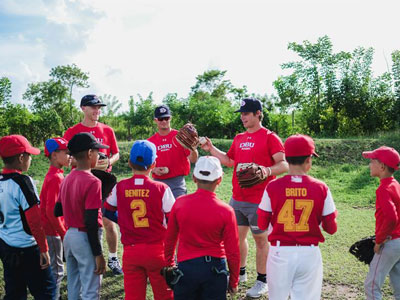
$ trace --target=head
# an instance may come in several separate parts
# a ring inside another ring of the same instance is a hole
[[[262,107],[260,100],[252,98],[246,98],[241,101],[241,107],[237,110],[234,112],[240,112],[241,114],[241,118],[243,125],[246,129],[248,128],[252,128],[260,124],[263,118]]]
[[[155,161],[157,156],[156,153],[156,146],[152,143],[146,140],[137,140],[132,146],[130,153],[129,162],[130,167],[135,171],[149,173],[151,169],[153,169],[155,165]]]
[[[61,137],[55,137],[57,138],[53,138],[46,140],[45,144],[44,153],[45,151],[45,156],[48,157],[51,163],[59,167],[66,166],[66,167],[70,166],[71,162],[69,151],[67,145],[68,145],[68,141]]]
[[[89,163],[91,169],[97,165],[99,149],[108,149],[109,146],[98,143],[95,137],[91,133],[83,132],[75,135],[72,138],[68,143],[68,149],[73,157],[77,160],[78,164],[80,163]]]
[[[171,112],[167,105],[161,105],[159,106],[157,106],[154,112],[154,120],[157,125],[158,131],[169,130],[170,130],[171,126],[170,127],[171,117]]]
[[[214,192],[217,186],[221,183],[222,179],[223,173],[220,161],[216,157],[208,156],[203,156],[198,159],[193,172],[193,179],[199,188],[205,189]]]
[[[96,95],[86,95],[81,99],[81,103],[80,105],[82,110],[84,114],[85,119],[93,122],[97,122],[100,116],[101,111],[101,107],[106,106]]]
[[[398,170],[400,162],[400,156],[398,152],[393,148],[385,146],[383,146],[371,151],[367,151],[362,153],[364,158],[370,159],[370,165],[369,163],[370,171],[370,176],[377,177],[381,178],[385,177],[392,176],[395,171]]]
[[[315,150],[315,146],[314,142],[312,138],[306,135],[297,134],[291,136],[287,138],[284,144],[286,159],[290,166],[302,166],[305,172],[309,171],[312,165],[312,156],[319,157]]]
[[[18,135],[12,135],[6,136],[0,139],[0,156],[2,157],[4,164],[6,168],[19,170],[24,172],[28,170],[30,166],[31,162],[31,154],[37,155],[41,152],[38,148],[32,147],[28,140],[24,136]]]

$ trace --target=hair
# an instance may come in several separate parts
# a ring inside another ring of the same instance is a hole
[[[151,165],[146,166],[142,166],[137,164],[131,163],[133,162],[129,159],[128,163],[130,167],[134,170],[139,171],[144,171],[148,170],[151,166]]]
[[[16,161],[17,163],[17,161],[19,157],[22,153],[20,153],[13,156],[9,157],[2,157],[2,159],[5,165],[13,165]]]
[[[194,175],[193,175],[196,179],[197,183],[201,184],[210,185],[211,185],[218,181],[219,178],[218,178],[213,181],[206,180],[200,179],[199,179]]]
[[[286,157],[286,160],[289,164],[294,165],[303,165],[306,160],[306,159],[310,157],[310,155],[306,156],[296,156]]]
[[[263,119],[263,112],[260,110],[259,109],[260,113],[259,117],[260,123]],[[258,111],[256,111],[252,113],[254,114],[255,116],[257,112]]]
[[[91,149],[86,149],[88,150],[84,150],[79,152],[73,153],[71,151],[71,155],[77,160],[84,160],[86,157],[87,151]]]
[[[395,169],[391,167],[387,166],[389,172],[392,174],[395,172]]]

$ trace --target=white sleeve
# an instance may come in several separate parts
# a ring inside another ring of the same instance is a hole
[[[111,195],[107,198],[106,202],[112,206],[117,207],[117,188],[116,190],[117,185],[115,185],[112,190]]]
[[[336,209],[331,192],[330,191],[328,187],[327,195],[325,199],[324,204],[322,215],[322,216],[326,216],[331,214],[335,212],[336,210]]]
[[[165,191],[162,200],[162,206],[164,213],[168,213],[171,211],[172,207],[175,202],[175,199],[172,192],[170,188],[168,187]]]
[[[272,212],[271,203],[271,201],[267,191],[267,189],[265,189],[263,194],[262,199],[259,205],[259,209],[260,209],[267,212]]]

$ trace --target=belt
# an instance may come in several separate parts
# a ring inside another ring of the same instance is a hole
[[[310,243],[300,243],[296,242],[280,241],[272,241],[271,244],[271,246],[304,246],[313,246],[317,247],[318,245],[318,243],[314,244]]]
[[[186,260],[184,261],[203,261],[208,263],[211,262],[220,262],[226,259],[225,258],[225,257],[220,258],[211,256],[202,256],[200,257],[194,258]],[[182,262],[184,262],[183,260]]]

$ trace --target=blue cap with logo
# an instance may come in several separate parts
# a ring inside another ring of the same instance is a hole
[[[154,116],[155,118],[170,117],[171,115],[171,113],[169,107],[165,105],[161,105],[157,107],[156,108],[154,112]]]
[[[258,110],[262,111],[262,104],[260,100],[253,98],[246,98],[241,100],[241,105],[239,109],[234,112],[255,112]]]
[[[132,146],[130,153],[130,160],[132,164],[133,164],[139,165],[147,169],[147,167],[154,163],[155,160],[157,156],[156,153],[156,146],[152,143],[146,140],[137,140]]]

